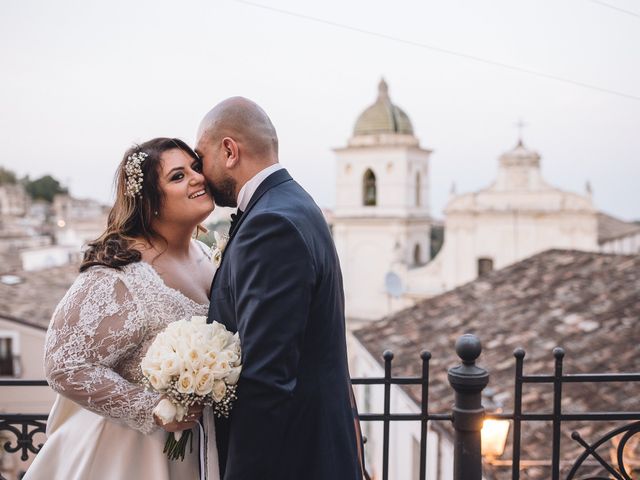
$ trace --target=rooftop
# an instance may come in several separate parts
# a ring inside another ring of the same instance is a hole
[[[637,351],[640,337],[640,257],[557,250],[550,250],[524,260],[504,269],[492,272],[472,282],[430,299],[354,332],[356,337],[373,356],[381,360],[381,354],[386,348],[394,351],[393,376],[420,376],[420,351],[425,349],[433,353],[430,365],[430,412],[447,413],[454,401],[447,380],[447,369],[459,362],[454,351],[454,343],[460,335],[471,332],[483,341],[483,352],[478,363],[490,370],[490,383],[485,391],[494,403],[503,405],[506,412],[513,409],[514,348],[523,347],[526,352],[524,374],[553,374],[552,348],[560,346],[566,350],[565,373],[640,372],[640,356]],[[564,411],[637,411],[637,385],[572,385],[564,386],[563,407]],[[527,423],[523,428],[523,459],[550,459],[550,428],[547,423]],[[551,412],[552,406],[552,389],[526,385],[523,394],[523,412]],[[579,428],[586,441],[596,441],[603,425],[595,423],[571,425],[571,429]],[[572,432],[568,429],[563,432],[563,456],[574,461],[580,448],[568,436]],[[536,467],[527,472],[526,479],[550,479],[546,467]],[[416,403],[420,403],[420,391],[412,388],[406,389]],[[503,458],[511,457],[508,449]]]
[[[631,222],[626,222],[610,215],[600,212],[598,214],[598,243],[601,244],[608,241],[627,236],[631,234],[640,233],[640,224]]]
[[[8,285],[0,282],[0,316],[7,317],[29,324],[47,328],[53,312],[55,308],[77,276],[79,265],[74,264],[32,272],[16,271],[11,273],[23,281],[14,285]]]

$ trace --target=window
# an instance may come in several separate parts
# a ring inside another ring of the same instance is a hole
[[[479,258],[478,261],[478,276],[481,276],[486,274],[492,271],[493,269],[493,259],[489,258]]]
[[[377,200],[376,179],[375,175],[371,169],[369,169],[364,173],[363,184],[363,204],[366,206],[374,206],[377,204]]]
[[[14,365],[13,338],[9,337],[0,337],[0,376],[14,376]]]
[[[419,244],[416,244],[414,248],[413,255],[413,264],[417,266],[422,264],[421,253],[421,249]]]
[[[11,330],[0,330],[0,377],[5,376],[18,377],[22,374],[21,369],[21,365],[19,355],[19,333]]]
[[[416,172],[416,182],[415,203],[417,207],[421,207],[421,181],[420,172]]]

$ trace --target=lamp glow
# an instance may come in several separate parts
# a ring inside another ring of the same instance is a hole
[[[504,452],[509,429],[510,422],[507,420],[491,419],[484,419],[481,431],[481,439],[482,445],[481,454],[484,456],[493,458],[500,457]]]

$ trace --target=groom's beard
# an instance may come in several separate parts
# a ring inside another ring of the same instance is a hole
[[[235,193],[237,182],[229,176],[228,176],[215,183],[209,182],[208,186],[212,195],[216,205],[224,207],[237,207],[237,201]]]

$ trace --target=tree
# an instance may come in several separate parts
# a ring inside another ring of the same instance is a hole
[[[0,167],[0,185],[5,184],[16,184],[17,182],[17,178],[14,172],[13,172],[2,167]]]
[[[25,180],[25,188],[28,194],[34,199],[42,199],[52,203],[55,194],[67,193],[67,189],[63,187],[56,179],[49,175],[46,175],[38,179],[32,181],[27,177]]]

